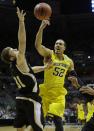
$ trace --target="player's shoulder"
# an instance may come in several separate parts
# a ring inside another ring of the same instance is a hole
[[[64,59],[65,59],[70,62],[74,62],[73,61],[68,55],[64,54],[62,55],[64,55]]]
[[[55,55],[54,50],[51,50],[51,55]]]
[[[44,58],[48,57],[52,57],[54,55],[54,51],[50,49],[47,50],[50,50],[47,52],[49,53],[45,55]]]
[[[45,62],[43,63],[46,63],[52,59],[54,55],[53,52],[53,50],[49,50],[51,51],[49,55],[45,56],[43,61]]]
[[[54,58],[55,58],[55,55],[54,50],[51,50],[51,57]]]

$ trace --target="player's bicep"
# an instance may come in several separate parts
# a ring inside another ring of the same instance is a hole
[[[20,40],[18,48],[19,52],[19,54],[24,55],[25,55],[26,47],[26,42],[22,41],[21,41]]]
[[[49,49],[42,45],[36,49],[38,50],[38,51],[40,55],[43,55],[41,56],[46,57],[52,54],[52,50]]]

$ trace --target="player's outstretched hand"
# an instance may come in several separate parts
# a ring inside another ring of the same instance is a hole
[[[69,76],[68,78],[69,82],[70,80],[72,84],[75,88],[79,88],[79,86],[80,86],[78,82],[77,77],[73,76]]]
[[[50,24],[50,20],[43,20],[41,24],[40,28],[43,29],[48,25],[49,26]]]
[[[26,14],[26,11],[25,13],[22,9],[21,11],[17,6],[17,14],[19,21],[24,21],[24,18]]]
[[[79,91],[81,91],[81,93],[85,94],[85,93],[90,95],[94,95],[94,89],[88,86],[83,86],[82,89],[81,87]]]

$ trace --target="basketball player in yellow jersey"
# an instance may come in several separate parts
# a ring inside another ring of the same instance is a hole
[[[48,20],[43,20],[41,24],[37,34],[36,37],[35,46],[40,55],[42,55],[44,58],[44,64],[49,61],[52,61],[52,64],[50,68],[44,71],[44,83],[40,85],[40,94],[42,98],[43,107],[44,115],[44,116],[48,116],[49,119],[53,118],[56,128],[56,130],[54,131],[63,131],[62,122],[62,117],[64,112],[65,106],[65,96],[67,93],[66,89],[64,88],[64,84],[65,76],[66,76],[68,72],[72,72],[74,75],[74,66],[73,62],[68,56],[64,54],[66,47],[64,40],[60,39],[55,42],[54,50],[51,50],[42,45],[42,39],[43,31],[46,26],[50,24]],[[75,81],[78,79],[74,78]]]

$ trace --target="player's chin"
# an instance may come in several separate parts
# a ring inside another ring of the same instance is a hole
[[[54,52],[57,54],[61,54],[62,53],[58,50]]]

